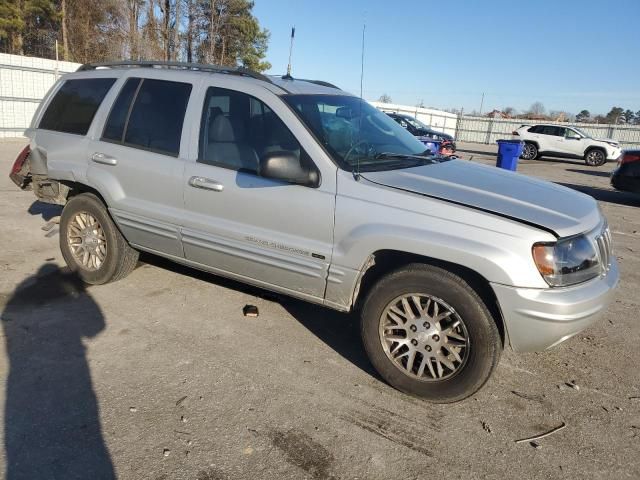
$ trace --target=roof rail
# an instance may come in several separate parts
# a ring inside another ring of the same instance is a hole
[[[90,63],[81,65],[77,71],[85,71],[94,70],[101,67],[107,68],[114,67],[162,68],[167,68],[200,71],[214,73],[220,73],[244,76],[250,77],[255,79],[272,83],[268,77],[259,73],[243,67],[233,67],[205,64],[171,61],[116,61],[112,62]]]

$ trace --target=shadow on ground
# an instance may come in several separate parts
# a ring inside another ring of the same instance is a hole
[[[610,203],[621,205],[640,207],[640,196],[632,193],[581,185],[559,182],[555,182],[560,185],[577,190],[581,192],[589,195],[600,201]]]
[[[212,274],[193,269],[154,255],[143,253],[140,258],[141,262],[160,268],[185,275],[226,288],[235,290],[281,304],[283,308],[314,335],[344,358],[366,373],[377,379],[381,379],[368,360],[361,341],[357,316],[353,314],[347,314],[282,295],[276,294],[265,290]],[[245,305],[238,305],[238,311],[242,310]]]
[[[97,336],[105,327],[104,318],[99,307],[76,276],[61,270],[56,265],[44,264],[38,272],[21,283],[12,294],[0,296],[1,318],[8,356],[9,370],[6,387],[5,420],[6,480],[57,478],[62,479],[114,479],[115,475],[110,456],[102,435],[97,399],[95,395],[83,340]]]
[[[36,200],[31,205],[28,210],[28,213],[35,216],[40,215],[42,216],[43,220],[48,221],[57,216],[61,215],[63,207],[59,205],[57,205],[46,203]]]
[[[610,172],[608,171],[589,170],[581,169],[569,169],[571,168],[565,170],[568,172],[570,172],[583,174],[592,176],[603,177],[610,177]]]

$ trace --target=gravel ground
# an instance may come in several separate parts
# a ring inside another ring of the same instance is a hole
[[[19,191],[5,175],[23,142],[6,140],[0,144],[0,300],[4,340],[0,354],[0,372],[7,384],[0,392],[0,402],[4,403],[1,466],[8,479],[192,479],[196,480],[271,479],[309,479],[546,478],[640,478],[640,374],[637,366],[640,296],[640,198],[610,190],[607,174],[614,165],[591,169],[578,161],[547,160],[522,162],[518,171],[578,188],[598,198],[611,226],[623,277],[615,302],[600,323],[549,352],[517,355],[505,350],[496,373],[483,390],[467,401],[447,406],[429,404],[399,393],[382,382],[371,369],[360,344],[357,319],[174,265],[150,256],[126,279],[106,286],[84,288],[65,272],[55,228],[48,233],[40,229],[58,209],[34,202],[33,193]],[[460,144],[465,158],[492,164],[492,147]],[[564,424],[566,428],[534,444],[513,442]],[[259,307],[258,318],[244,318],[242,308],[247,304]]]

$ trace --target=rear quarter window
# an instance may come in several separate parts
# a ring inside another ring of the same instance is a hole
[[[47,108],[39,124],[39,128],[48,130],[81,135],[86,135],[96,113],[105,96],[116,80],[115,78],[97,78],[93,79],[78,79],[65,81],[53,98]]]

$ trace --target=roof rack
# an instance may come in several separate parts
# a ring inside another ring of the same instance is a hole
[[[109,68],[112,67],[164,68],[200,71],[214,73],[220,73],[250,77],[255,79],[272,83],[268,77],[259,73],[243,67],[233,67],[205,64],[171,61],[116,61],[112,62],[90,63],[81,65],[77,71],[85,71],[94,70],[101,67]]]

